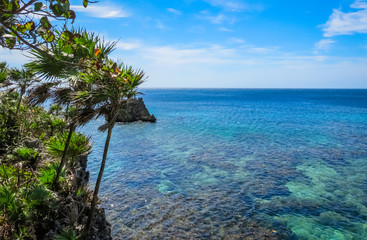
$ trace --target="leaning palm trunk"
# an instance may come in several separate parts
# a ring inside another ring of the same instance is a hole
[[[22,90],[19,97],[16,110],[15,116],[17,116],[18,113],[20,108],[21,101],[23,97],[24,93],[23,88]]]
[[[73,132],[74,134],[75,128],[75,124],[73,121],[70,126],[70,127],[67,139],[65,143],[65,145],[63,153],[57,173],[53,184],[56,189],[58,187],[58,183],[60,175],[62,171],[63,166],[65,165],[67,153],[70,143]]]
[[[93,198],[91,204],[91,208],[88,217],[87,223],[85,227],[84,233],[84,237],[86,240],[86,237],[90,231],[91,225],[93,218],[94,213],[97,202],[99,189],[103,174],[106,162],[109,145],[112,133],[112,130],[115,124],[115,122],[113,122],[108,128],[107,138],[106,139],[103,156],[98,176],[93,194]]]

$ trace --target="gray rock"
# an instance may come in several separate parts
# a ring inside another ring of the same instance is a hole
[[[35,138],[28,138],[24,140],[24,145],[29,148],[39,148],[41,143],[41,141],[39,139]]]
[[[130,99],[126,101],[124,108],[126,109],[117,117],[117,122],[133,122],[137,121],[152,122],[156,122],[156,119],[154,115],[150,115],[150,114],[144,103],[142,98],[138,98],[136,99]]]

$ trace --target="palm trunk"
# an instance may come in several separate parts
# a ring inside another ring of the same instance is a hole
[[[15,116],[17,116],[20,106],[23,95],[24,94],[20,94],[19,99],[17,105]]]
[[[67,139],[65,143],[65,145],[63,153],[58,170],[53,184],[56,189],[58,184],[58,183],[61,172],[64,165],[65,165],[67,153],[70,143],[71,138],[73,133],[75,130],[75,124],[73,121],[70,126],[70,127]]]
[[[113,128],[115,123],[111,123],[113,124],[108,128],[108,132],[105,144],[103,156],[101,164],[100,169],[95,187],[91,204],[91,207],[88,218],[85,228],[84,233],[84,238],[86,239],[90,230],[93,217],[98,197],[98,193],[103,174],[105,166],[108,150]]]

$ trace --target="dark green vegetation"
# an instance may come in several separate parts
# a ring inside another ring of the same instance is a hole
[[[80,206],[89,204],[91,194],[87,189],[86,185],[80,185],[75,193],[74,175],[81,156],[87,154],[91,148],[88,138],[78,133],[74,133],[69,149],[66,167],[62,169],[59,181],[59,187],[56,192],[52,184],[59,165],[59,151],[62,151],[65,140],[63,131],[66,126],[65,118],[62,111],[59,115],[50,113],[39,107],[30,107],[22,103],[19,108],[18,115],[16,116],[19,94],[15,92],[1,92],[0,101],[0,129],[1,133],[0,146],[0,239],[43,239],[49,237],[60,237],[73,230],[75,237],[79,236],[77,231],[72,229],[83,223],[75,216],[87,214]],[[68,201],[76,202],[77,215],[69,210]],[[58,122],[58,127],[54,128],[54,122]]]
[[[26,1],[12,0],[0,0],[0,46],[11,49],[33,49],[39,51],[47,51],[41,48],[42,44],[53,42],[55,39],[55,26],[51,25],[51,20],[55,20],[67,23],[69,19],[73,23],[76,17],[75,12],[71,9],[69,0],[30,0]],[[87,7],[89,2],[96,2],[94,1],[82,0],[83,6]]]
[[[57,29],[49,22],[50,17],[65,22],[69,19],[74,20],[75,14],[70,8],[69,0],[22,1],[14,0],[0,0],[0,45],[10,49],[31,49],[31,62],[21,69],[9,69],[5,63],[0,63],[0,92],[1,96],[0,119],[0,158],[1,162],[0,203],[0,239],[88,239],[96,237],[109,240],[109,234],[103,221],[104,217],[100,210],[96,208],[99,188],[105,167],[111,134],[118,115],[124,114],[124,106],[128,99],[134,98],[138,93],[137,88],[144,80],[144,72],[125,65],[114,62],[108,56],[114,49],[115,43],[106,43],[96,35],[81,29],[68,29],[65,24],[62,29]],[[86,171],[86,156],[91,150],[88,138],[75,131],[79,127],[98,117],[104,117],[106,121],[98,130],[108,132],[100,169],[93,193],[87,190],[88,175]],[[39,106],[47,100],[53,103],[48,112]],[[88,5],[89,0],[83,0],[84,8]]]

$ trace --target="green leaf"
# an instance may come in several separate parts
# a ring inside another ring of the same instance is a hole
[[[14,37],[10,37],[12,38],[7,38],[5,39],[7,46],[9,49],[13,49],[16,43],[16,38]]]
[[[26,25],[22,25],[18,24],[16,28],[17,31],[21,33],[25,33],[27,30],[25,26]]]
[[[48,30],[52,27],[52,26],[47,17],[42,17],[40,20],[40,24],[41,22],[42,27]]]
[[[51,9],[52,11],[55,15],[55,16],[59,17],[64,13],[64,9],[62,4],[54,4],[56,5],[52,5]]]
[[[20,8],[19,4],[19,0],[13,0],[9,3],[11,4],[8,4],[8,10],[11,11],[15,12],[16,10]]]
[[[83,6],[86,8],[88,5],[88,0],[83,0]]]
[[[61,35],[63,39],[67,41],[71,41],[74,37],[73,33],[69,31],[63,31]]]
[[[43,5],[43,3],[41,2],[36,2],[34,5],[34,10],[36,11],[40,11],[42,9]]]
[[[72,49],[71,45],[68,45],[63,48],[63,52],[67,53],[68,54],[73,54],[73,47]]]
[[[35,23],[32,21],[27,22],[25,25],[24,23],[25,28],[29,31],[33,31],[35,28]]]
[[[38,35],[42,37],[45,41],[50,42],[54,41],[55,37],[55,35],[49,30],[42,27],[44,26],[39,26],[41,27],[38,27],[36,31]]]

